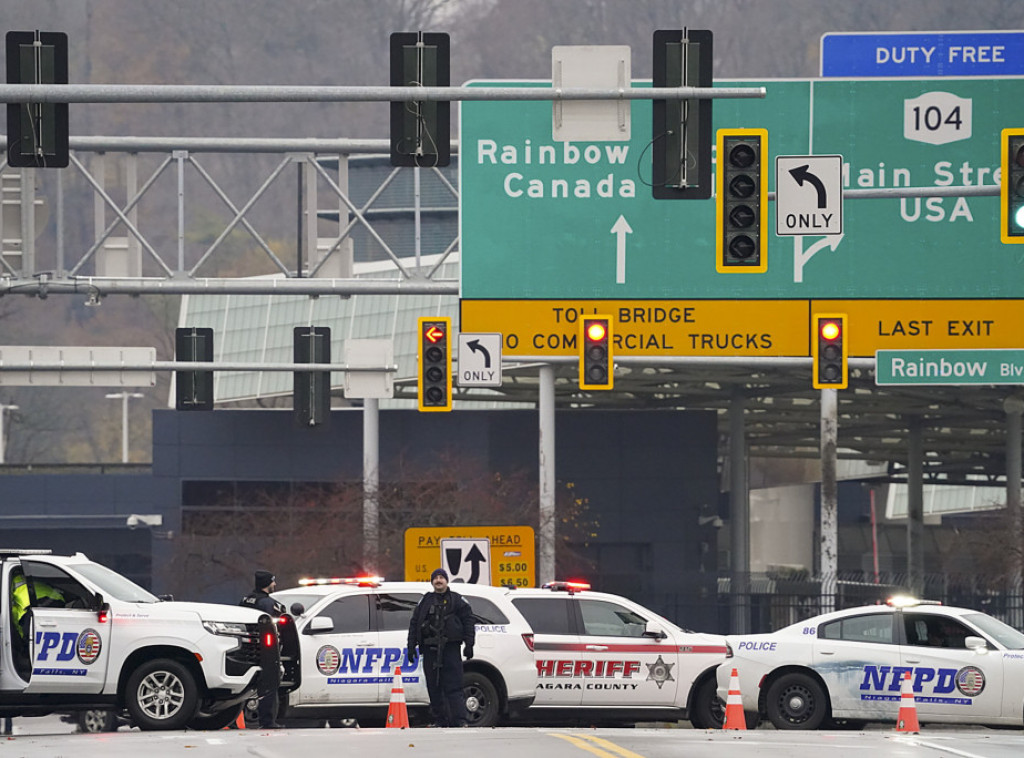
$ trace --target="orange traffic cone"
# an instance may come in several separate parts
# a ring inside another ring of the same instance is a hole
[[[242,729],[246,729],[244,715],[245,710],[244,706],[240,710],[236,719],[234,722],[222,728],[223,730]]]
[[[725,717],[722,729],[747,730],[746,723],[739,683],[737,669],[733,668],[731,672],[729,687],[725,711]]]
[[[896,731],[916,733],[920,731],[913,689],[911,683],[911,673],[905,671],[901,689],[900,707],[898,713]]]
[[[386,724],[386,728],[408,728],[410,726],[400,667],[396,667]]]

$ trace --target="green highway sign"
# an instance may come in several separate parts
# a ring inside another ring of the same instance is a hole
[[[1024,385],[1024,350],[1016,349],[994,350],[880,350],[876,352],[876,385]]]
[[[774,208],[770,212],[767,272],[728,276],[715,271],[715,200],[654,200],[651,191],[651,104],[632,100],[632,139],[622,142],[554,142],[551,102],[462,102],[461,107],[461,295],[469,299],[613,299],[688,298],[695,299],[1020,298],[1024,292],[1024,267],[1011,247],[1000,242],[998,197],[848,199],[844,206],[843,235],[776,236]],[[1024,124],[1024,77],[996,79],[786,80],[717,82],[723,86],[765,86],[765,99],[715,99],[714,128],[764,127],[768,132],[769,190],[776,190],[775,156],[841,155],[843,189],[997,184],[1000,130]],[[520,82],[479,82],[484,86],[527,84]]]

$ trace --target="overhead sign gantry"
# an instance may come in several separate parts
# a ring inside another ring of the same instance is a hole
[[[757,127],[768,131],[768,189],[777,188],[775,159],[779,156],[842,156],[840,179],[843,191],[936,187],[936,196],[846,200],[841,233],[779,237],[774,212],[767,215],[768,264],[764,273],[733,276],[716,271],[715,200],[664,201],[653,198],[649,185],[650,105],[636,101],[632,106],[632,139],[622,142],[553,142],[548,103],[463,102],[461,106],[461,329],[503,333],[505,356],[572,356],[578,353],[578,318],[604,312],[616,317],[617,356],[810,357],[810,316],[815,312],[848,314],[849,355],[868,357],[879,349],[1004,349],[1018,346],[1017,326],[1024,318],[1024,271],[1000,239],[998,187],[1000,131],[1008,125],[1024,124],[1024,78],[935,80],[788,80],[716,83],[723,86],[765,86],[765,100],[717,100],[713,114],[714,130]],[[993,196],[941,196],[944,189],[990,187]]]

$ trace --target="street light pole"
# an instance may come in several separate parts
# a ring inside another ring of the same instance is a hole
[[[19,409],[19,406],[14,404],[6,404],[0,403],[0,464],[5,463],[5,440],[4,423],[6,412],[9,410],[13,411]]]
[[[141,393],[132,393],[125,391],[123,392],[106,394],[105,397],[109,399],[122,399],[122,463],[129,463],[129,438],[128,415],[128,406],[129,398],[141,398],[145,396]]]

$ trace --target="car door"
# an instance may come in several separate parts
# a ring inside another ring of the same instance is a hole
[[[576,598],[576,602],[581,624],[581,651],[579,668],[584,685],[580,695],[583,706],[673,706],[677,700],[679,649],[669,641],[643,635],[649,619],[638,610],[621,603],[606,599]]]
[[[570,597],[553,595],[544,597],[513,597],[513,605],[522,613],[534,632],[534,651],[538,680],[534,707],[553,706],[563,707],[580,705],[586,680],[581,667],[580,637],[577,633],[574,608]]]
[[[395,667],[401,668],[404,693],[407,703],[429,703],[421,656],[413,665],[408,660],[407,645],[410,622],[413,612],[423,595],[419,593],[389,592],[379,592],[374,595],[382,651],[378,697],[381,702],[390,702]]]
[[[98,599],[94,594],[62,569],[47,563],[22,561],[23,576],[13,581],[25,581],[31,604],[23,625],[31,667],[27,692],[66,693],[100,693],[106,680],[111,638],[111,623],[97,613]]]
[[[379,670],[381,655],[378,633],[371,628],[371,596],[368,591],[334,596],[314,612],[300,633],[302,684],[291,696],[293,704],[376,704],[379,700]]]
[[[906,644],[901,647],[904,666],[912,670],[915,704],[920,718],[938,717],[953,721],[962,719],[999,718],[1003,706],[1003,656],[991,653],[982,655],[966,648],[966,636],[983,636],[952,617],[925,612],[903,612]]]
[[[846,718],[884,718],[894,716],[893,701],[899,700],[899,678],[902,674],[900,649],[896,641],[893,612],[881,612],[842,617],[819,625],[812,651],[812,667],[822,678],[826,684],[834,715]]]

